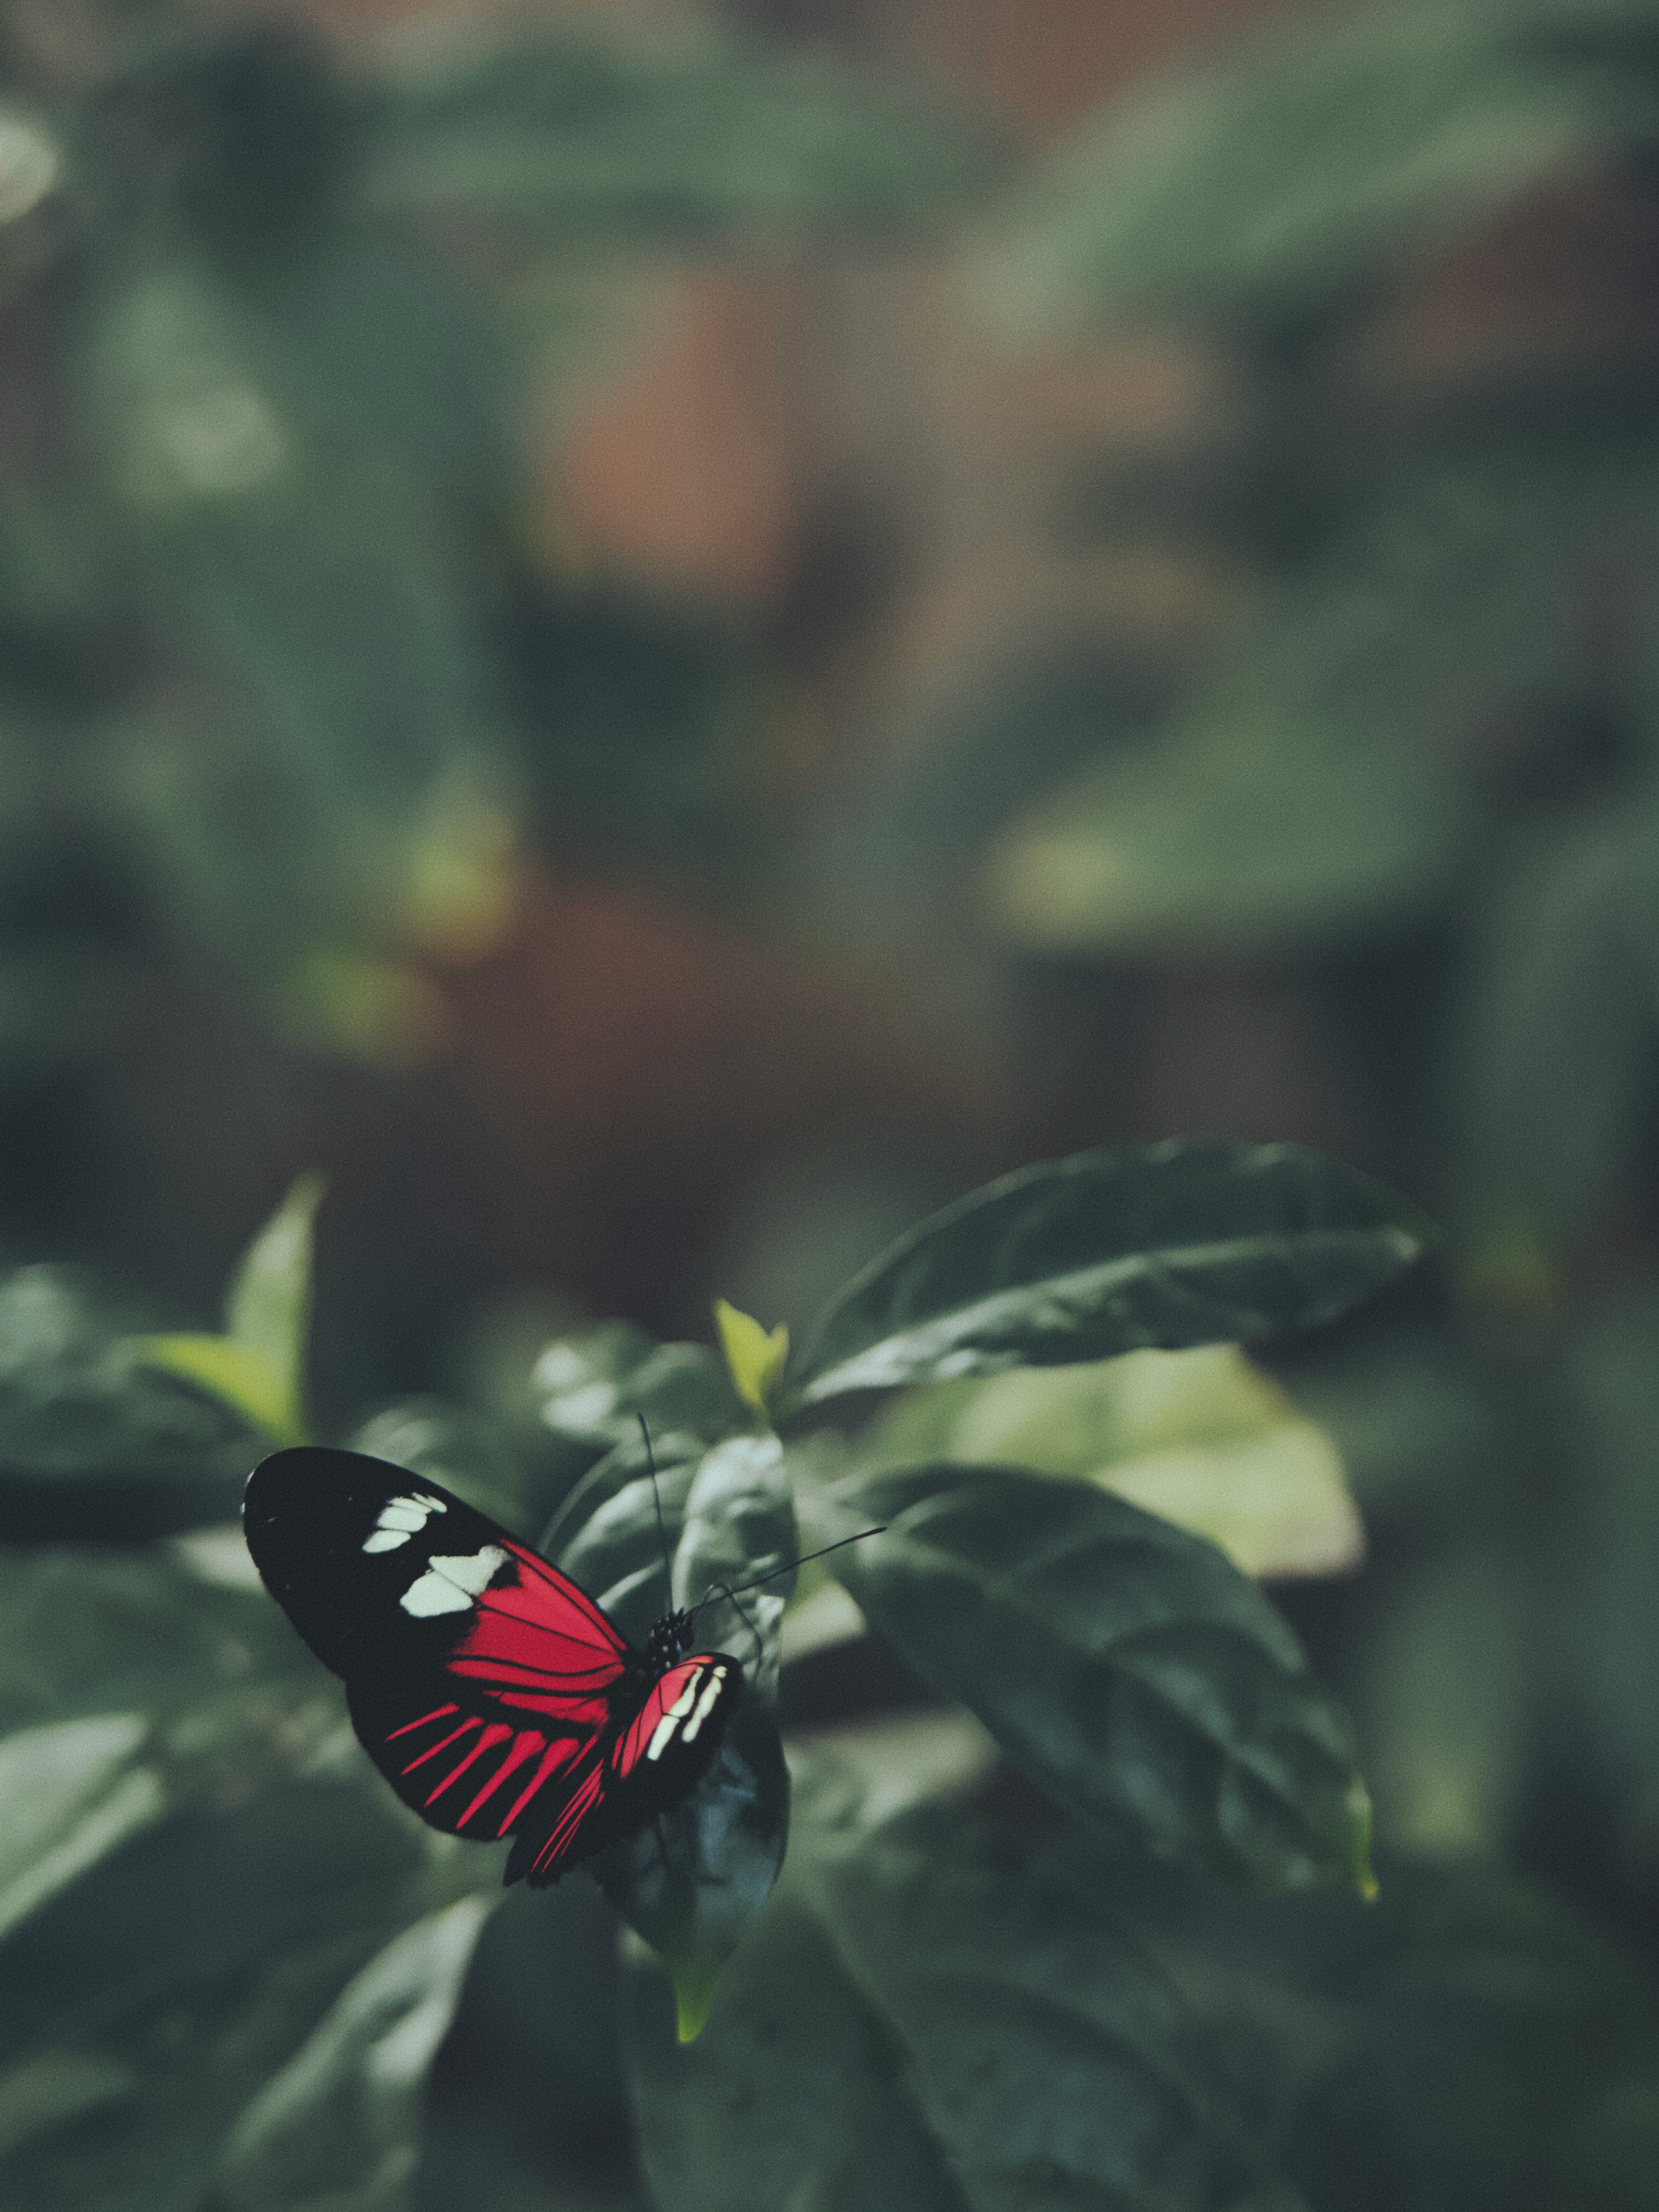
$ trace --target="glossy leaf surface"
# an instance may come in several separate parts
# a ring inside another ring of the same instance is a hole
[[[1063,2207],[1191,2209],[1238,2205],[1261,2183],[1172,1989],[1096,1895],[1069,1881],[1030,1838],[937,1805],[872,1822],[854,1791],[822,1776],[803,1796],[804,1817],[787,1878],[734,1962],[703,2036],[690,2052],[672,2048],[659,1976],[637,1959],[627,1970],[624,2020],[648,2170],[661,2202],[690,2206],[866,2203],[931,2212],[1057,2212]]]
[[[879,1519],[886,1531],[836,1555],[835,1570],[870,1620],[936,1690],[968,1704],[1018,1763],[1065,1803],[1158,1855],[1266,1887],[1301,1885],[1328,1874],[1368,1882],[1369,1807],[1346,1724],[1278,1613],[1212,1546],[1092,1487],[1018,1469],[936,1466],[852,1476],[800,1492],[804,1525],[817,1542]]]
[[[1327,1322],[1395,1278],[1424,1254],[1427,1230],[1411,1208],[1369,1178],[1293,1146],[1174,1140],[1145,1151],[1090,1152],[1019,1170],[933,1216],[873,1261],[830,1305],[805,1340],[796,1371],[799,1399],[809,1405],[851,1390],[1096,1358],[1141,1348],[1243,1340]]]

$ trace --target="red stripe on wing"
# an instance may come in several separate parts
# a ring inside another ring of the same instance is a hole
[[[428,1808],[486,1753],[507,1742],[513,1736],[514,1731],[508,1724],[498,1723],[485,1727],[471,1747],[428,1794],[423,1803]],[[461,1820],[458,1820],[455,1826],[459,1827]]]
[[[514,1577],[504,1586],[493,1586],[476,1598],[471,1626],[443,1661],[445,1670],[516,1710],[534,1712],[577,1729],[597,1732],[608,1719],[608,1692],[623,1673],[629,1647],[596,1604],[574,1583],[521,1546],[508,1540],[505,1547],[515,1564]]]
[[[567,1811],[572,1768],[599,1771],[598,1737],[591,1732],[574,1733],[464,1713],[453,1702],[434,1703],[430,1684],[417,1684],[408,1692],[353,1685],[347,1694],[358,1736],[404,1802],[430,1825],[447,1832],[501,1839],[526,1822],[533,1823],[532,1849]],[[575,1822],[579,1826],[591,1801],[585,1797]],[[470,1775],[468,1789],[457,1787]]]
[[[544,1883],[556,1878],[578,1839],[582,1826],[600,1800],[604,1786],[604,1773],[596,1759],[572,1791],[556,1826],[537,1851],[529,1873],[532,1883]]]

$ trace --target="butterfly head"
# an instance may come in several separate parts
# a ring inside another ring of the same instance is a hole
[[[677,1662],[690,1649],[693,1638],[693,1616],[690,1610],[682,1608],[670,1611],[654,1622],[649,1632],[647,1646],[647,1655],[653,1668],[659,1671]]]

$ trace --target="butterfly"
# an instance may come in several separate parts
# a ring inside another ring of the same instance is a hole
[[[740,1662],[721,1652],[692,1651],[694,1609],[672,1610],[655,1622],[643,1650],[629,1644],[586,1592],[482,1513],[428,1479],[363,1454],[323,1447],[295,1447],[267,1457],[249,1477],[242,1510],[246,1541],[264,1583],[313,1653],[343,1680],[357,1738],[402,1801],[435,1829],[474,1839],[513,1839],[504,1879],[542,1887],[605,1846],[634,1835],[691,1792],[713,1760],[744,1683]]]

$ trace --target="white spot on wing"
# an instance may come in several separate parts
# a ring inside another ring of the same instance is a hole
[[[695,1738],[702,1723],[720,1695],[725,1679],[725,1669],[714,1668],[710,1670],[707,1686],[696,1707],[685,1724],[683,1733],[684,1741],[689,1742]]]
[[[399,1547],[422,1528],[431,1514],[447,1512],[445,1502],[425,1494],[394,1496],[380,1510],[374,1529],[361,1547],[365,1553],[382,1553]]]
[[[399,1601],[403,1609],[415,1617],[428,1617],[467,1608],[488,1585],[497,1570],[506,1563],[508,1555],[499,1545],[487,1544],[473,1555],[434,1556],[424,1571],[403,1595]]]
[[[653,1732],[645,1754],[647,1759],[657,1760],[678,1732],[687,1742],[696,1736],[702,1721],[719,1694],[726,1673],[725,1668],[716,1667],[692,1674],[675,1703],[665,1710]]]

